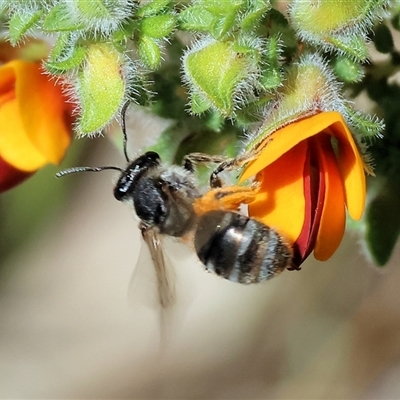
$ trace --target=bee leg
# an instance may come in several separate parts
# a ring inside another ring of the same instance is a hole
[[[213,171],[210,176],[210,188],[218,188],[222,187],[222,181],[218,175],[224,171],[228,171],[239,168],[243,166],[258,157],[262,149],[247,152],[234,158],[229,158],[225,156],[215,155],[210,155],[203,153],[191,153],[187,155],[183,158],[183,167],[190,172],[194,172],[195,166],[198,163],[208,164],[211,163],[218,164],[216,168]]]
[[[228,157],[216,155],[210,155],[203,153],[191,153],[189,154],[184,156],[183,161],[183,167],[187,170],[191,172],[194,172],[195,166],[196,164],[200,163],[204,164],[215,163],[215,164],[224,162],[227,158]]]
[[[214,170],[210,176],[210,186],[213,188],[218,188],[222,187],[222,182],[219,176],[220,173],[226,170],[231,170],[240,165],[242,165],[237,163],[241,161],[242,157],[234,158],[229,158],[224,156],[214,155],[210,155],[203,153],[193,153],[186,155],[183,159],[183,165],[185,169],[194,173],[195,165],[200,163],[204,164],[208,164],[213,163],[218,165]]]
[[[261,151],[248,152],[241,155],[235,158],[230,158],[226,159],[219,164],[210,175],[210,187],[215,188],[221,187],[219,175],[222,172],[240,168],[242,167],[256,158],[257,158]]]
[[[195,214],[200,215],[212,210],[226,210],[237,211],[241,205],[251,203],[255,198],[258,188],[256,185],[246,187],[242,186],[230,186],[222,188],[215,188],[210,190],[201,197],[195,200],[194,205]]]

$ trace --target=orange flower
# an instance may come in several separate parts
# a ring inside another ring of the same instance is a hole
[[[47,163],[59,163],[63,157],[71,139],[71,106],[66,101],[59,86],[47,76],[43,74],[40,63],[15,60],[0,66],[0,191],[6,190],[14,186]]]
[[[281,232],[293,246],[295,254],[295,266],[299,266],[313,250],[316,259],[323,261],[331,257],[339,245],[343,236],[345,227],[346,207],[351,217],[357,220],[361,218],[364,209],[366,196],[366,183],[363,160],[351,133],[339,112],[323,112],[292,123],[279,129],[269,136],[268,144],[261,144],[262,151],[258,158],[246,166],[240,181],[244,181],[254,175],[261,185],[254,202],[249,205],[249,214]]]

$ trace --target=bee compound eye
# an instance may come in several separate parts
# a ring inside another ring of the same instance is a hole
[[[149,151],[144,154],[144,155],[149,162],[155,163],[159,164],[161,162],[161,158],[160,158],[159,154],[153,151]]]
[[[114,196],[117,200],[122,201],[127,199],[132,198],[134,192],[137,184],[143,180],[146,173],[148,171],[159,166],[161,161],[157,152],[149,151],[132,161],[128,166],[121,174],[115,187],[114,188]]]

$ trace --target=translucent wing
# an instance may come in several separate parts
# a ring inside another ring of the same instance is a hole
[[[135,311],[135,316],[140,319],[140,326],[151,324],[155,322],[158,327],[160,340],[159,347],[160,352],[169,347],[180,330],[190,305],[193,292],[193,283],[188,284],[189,277],[185,277],[185,270],[192,270],[192,268],[185,268],[179,270],[179,280],[172,262],[165,252],[163,240],[166,239],[168,245],[172,246],[174,254],[181,260],[189,250],[184,244],[169,240],[161,235],[155,229],[140,225],[142,236],[144,240],[137,263],[130,282],[129,293],[130,302]],[[178,287],[180,287],[178,295],[175,294]]]
[[[176,279],[175,272],[172,265],[165,256],[161,237],[155,229],[141,224],[140,227],[144,241],[147,245],[142,245],[138,261],[132,276],[130,286],[129,293],[131,300],[134,304],[146,305],[152,308],[168,308],[174,305],[176,300],[175,291],[175,283]]]
[[[168,270],[165,256],[160,238],[157,232],[153,228],[149,228],[143,225],[140,227],[144,241],[148,246],[155,269],[157,282],[158,294],[160,305],[164,308],[171,306],[175,303],[175,275],[171,264],[168,265]]]

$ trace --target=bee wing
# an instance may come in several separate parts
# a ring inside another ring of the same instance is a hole
[[[130,297],[134,303],[138,302],[141,304],[148,302],[151,308],[159,306],[163,308],[171,307],[175,302],[175,286],[176,276],[172,265],[167,258],[164,252],[162,239],[158,233],[154,228],[149,228],[142,224],[140,227],[144,241],[147,246],[142,246],[136,266],[131,279],[129,291]]]

